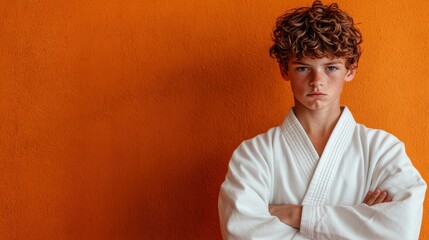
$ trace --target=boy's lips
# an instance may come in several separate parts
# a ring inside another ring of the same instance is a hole
[[[308,94],[306,95],[309,96],[314,96],[314,97],[318,96],[322,96],[327,95],[322,92],[312,92]]]

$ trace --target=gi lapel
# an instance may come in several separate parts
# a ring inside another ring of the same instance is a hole
[[[334,178],[336,172],[344,154],[344,153],[352,140],[352,138],[356,123],[347,107],[344,107],[342,114],[333,131],[318,163],[303,201],[302,205],[322,205],[332,185]]]
[[[281,127],[283,134],[285,138],[286,142],[292,150],[291,153],[293,155],[293,159],[296,160],[308,182],[310,182],[312,176],[317,165],[319,158],[318,154],[314,148],[310,140],[307,136],[305,131],[300,123],[296,117],[292,109],[291,109],[285,119]]]

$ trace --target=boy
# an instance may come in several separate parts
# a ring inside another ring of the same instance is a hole
[[[348,14],[339,9],[337,3],[326,6],[316,0],[311,6],[293,10],[278,18],[273,34],[274,45],[270,49],[270,54],[278,60],[282,77],[291,84],[295,105],[290,111],[281,125],[242,143],[232,155],[227,175],[219,193],[219,211],[222,234],[225,239],[418,239],[422,216],[422,208],[426,187],[425,183],[406,155],[403,143],[390,134],[380,130],[370,129],[355,122],[348,108],[340,106],[340,97],[344,83],[352,80],[355,76],[360,54],[361,35]]]

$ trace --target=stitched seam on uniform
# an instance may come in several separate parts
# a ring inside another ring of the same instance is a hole
[[[335,173],[338,168],[342,153],[345,151],[345,144],[348,144],[350,137],[351,130],[356,126],[353,124],[353,120],[348,112],[344,112],[344,118],[338,122],[338,131],[333,132],[333,138],[334,142],[328,146],[326,146],[330,149],[327,149],[328,156],[322,156],[327,159],[321,159],[320,164],[327,165],[321,168],[322,172],[319,176],[323,177],[320,182],[319,186],[316,190],[315,193],[311,199],[312,204],[322,204],[324,200],[333,181],[332,179]]]
[[[311,173],[314,171],[316,162],[312,153],[314,151],[306,140],[303,135],[305,133],[302,128],[299,122],[294,115],[293,111],[291,109],[282,126],[282,127],[286,141],[293,149],[292,153],[298,161],[300,167],[309,180],[311,179]],[[286,138],[291,134],[291,138]]]
[[[338,168],[341,157],[345,150],[346,146],[342,146],[350,142],[352,132],[356,125],[356,124],[349,110],[345,107],[342,115],[333,132],[325,150],[328,155],[323,154],[319,162],[308,189],[305,197],[303,203],[309,205],[322,204],[332,183],[333,174],[336,170]],[[330,142],[332,138],[332,142]]]

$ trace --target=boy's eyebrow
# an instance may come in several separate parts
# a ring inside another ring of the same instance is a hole
[[[300,61],[292,61],[292,64],[305,65],[309,65],[305,63]]]
[[[332,65],[337,64],[341,64],[344,62],[340,61],[336,61],[332,62],[329,62],[324,65]]]
[[[324,65],[330,65],[341,64],[344,62],[340,61],[334,61],[332,62],[324,63]],[[309,64],[299,61],[292,61],[292,64],[305,65],[309,65]]]

